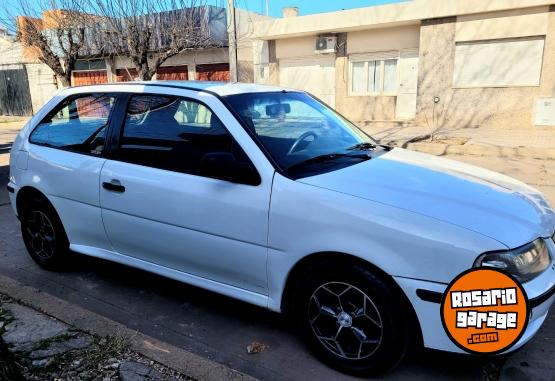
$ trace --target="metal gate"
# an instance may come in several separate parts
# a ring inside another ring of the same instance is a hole
[[[5,69],[0,66],[0,115],[8,115],[25,116],[32,115],[32,105],[27,72],[25,65],[18,65],[18,68],[11,65],[9,69]]]

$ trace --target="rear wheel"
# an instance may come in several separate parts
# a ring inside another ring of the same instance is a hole
[[[325,363],[344,372],[362,376],[376,375],[397,365],[405,355],[409,342],[410,314],[406,313],[401,295],[381,276],[369,271],[364,267],[354,264],[341,264],[330,262],[316,265],[311,268],[309,274],[301,283],[300,290],[296,297],[293,313],[303,336],[310,347]]]
[[[45,201],[39,198],[33,198],[26,202],[21,211],[20,215],[22,236],[27,250],[32,258],[36,262],[42,267],[53,270],[59,269],[66,265],[69,253],[69,242],[61,222],[57,214],[51,205]]]

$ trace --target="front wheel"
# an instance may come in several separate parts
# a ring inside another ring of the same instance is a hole
[[[39,198],[35,198],[26,202],[20,214],[21,226],[21,230],[25,246],[32,259],[42,267],[47,269],[54,270],[60,269],[67,265],[69,252],[69,242],[62,224],[54,208],[47,202]]]
[[[382,276],[377,275],[358,265],[346,265],[330,262],[313,266],[304,280],[296,297],[293,312],[301,332],[309,346],[324,362],[341,371],[360,376],[376,375],[397,365],[405,355],[409,342],[410,314],[406,313],[401,295]]]

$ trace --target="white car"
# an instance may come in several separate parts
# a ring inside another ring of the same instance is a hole
[[[325,362],[343,371],[358,374],[376,374],[398,363],[412,343],[451,352],[462,352],[445,334],[439,314],[441,296],[448,283],[463,271],[478,266],[497,266],[509,271],[523,283],[533,309],[526,331],[512,351],[530,340],[543,323],[554,299],[555,281],[555,213],[541,195],[531,187],[503,175],[442,158],[380,145],[336,112],[304,92],[260,85],[198,82],[140,82],[63,89],[29,121],[13,144],[8,188],[13,209],[20,219],[24,242],[33,259],[47,269],[65,266],[75,253],[98,257],[149,271],[289,315],[295,320],[308,343]]]

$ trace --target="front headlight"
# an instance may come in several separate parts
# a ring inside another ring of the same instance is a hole
[[[547,246],[542,238],[522,247],[509,251],[505,251],[485,253],[479,256],[473,265],[476,267],[493,267],[506,271],[523,283],[532,279],[544,271],[550,265],[551,261]]]

